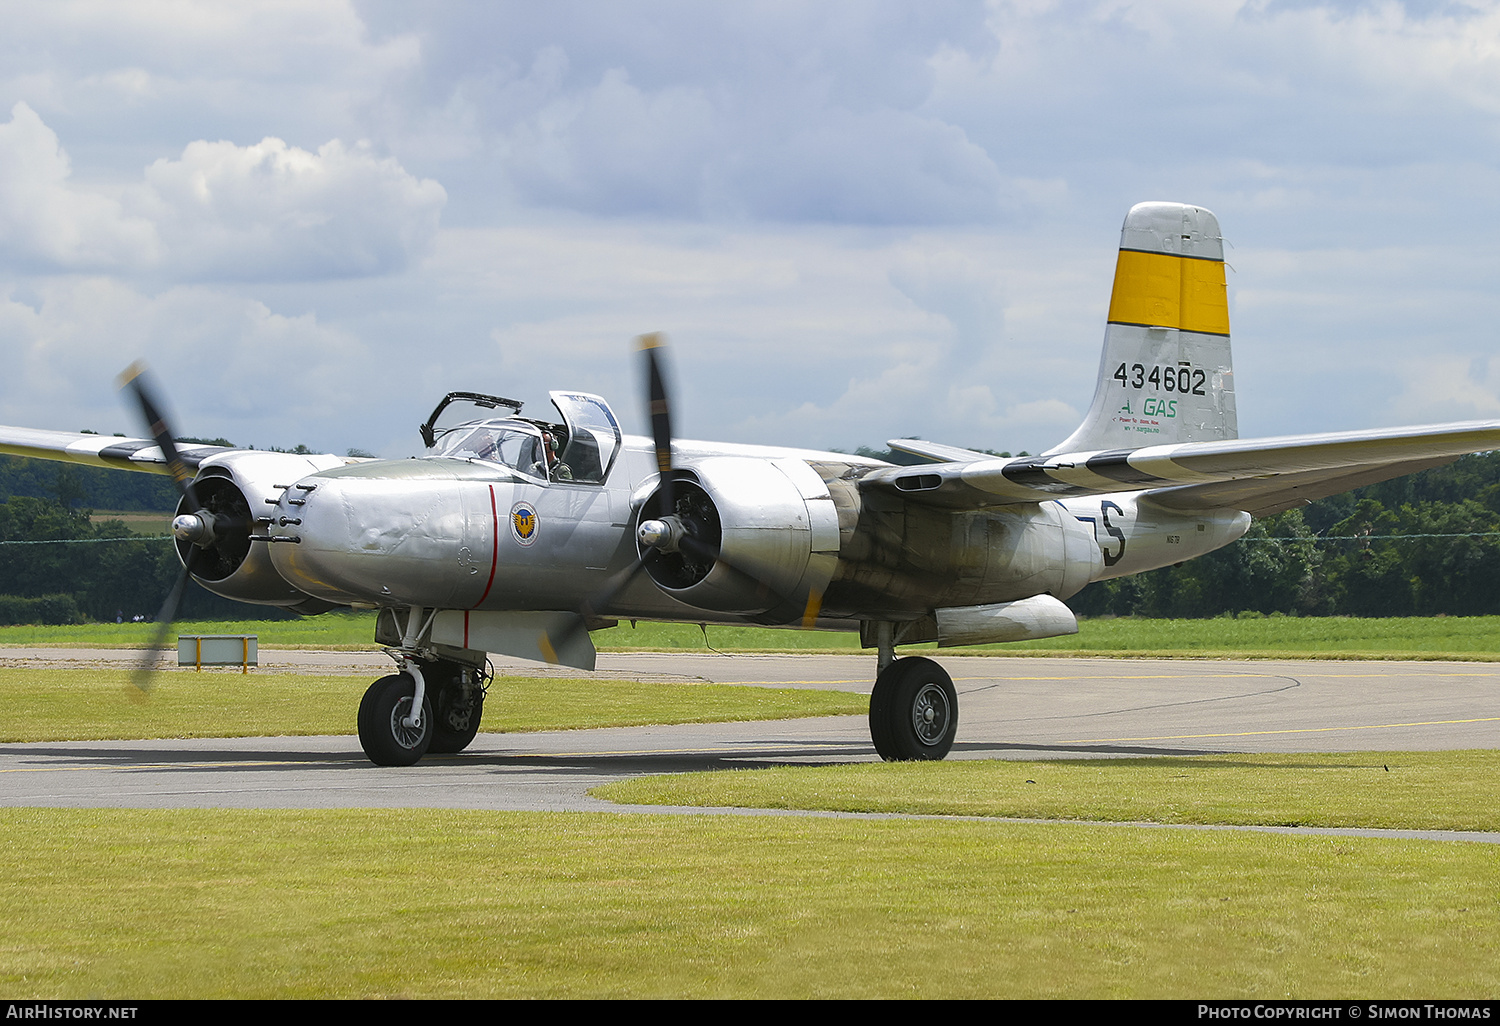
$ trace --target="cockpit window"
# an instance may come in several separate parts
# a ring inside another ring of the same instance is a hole
[[[474,459],[501,464],[530,477],[547,479],[546,462],[539,433],[519,425],[481,425],[466,430],[461,428],[451,431],[438,440],[434,450],[435,455],[465,459]]]

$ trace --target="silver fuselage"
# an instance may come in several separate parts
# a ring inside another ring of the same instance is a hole
[[[1129,493],[958,511],[933,508],[902,496],[860,491],[859,477],[887,465],[847,454],[678,441],[673,456],[711,495],[723,524],[724,565],[690,587],[673,590],[641,573],[599,609],[592,600],[626,575],[640,557],[635,530],[642,504],[659,483],[651,441],[627,436],[606,479],[596,483],[534,477],[479,458],[436,457],[360,463],[316,471],[262,501],[277,503],[270,534],[284,542],[259,542],[279,577],[299,592],[333,604],[476,610],[589,610],[596,617],[723,623],[798,624],[848,630],[870,620],[915,621],[938,609],[1004,603],[1044,594],[1065,599],[1092,581],[1175,563],[1222,546],[1243,534],[1250,517],[1231,510],[1186,515],[1152,506],[1148,496]]]

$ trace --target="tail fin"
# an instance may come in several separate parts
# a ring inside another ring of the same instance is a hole
[[[1216,216],[1203,208],[1179,204],[1154,202],[1135,205],[1125,218],[1095,396],[1081,427],[1048,453],[1137,448],[1146,445],[1237,438],[1237,428],[1222,240]]]

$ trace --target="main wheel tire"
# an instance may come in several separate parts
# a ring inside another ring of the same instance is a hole
[[[871,698],[869,713],[871,737],[878,754],[886,761],[941,760],[950,752],[955,737],[958,717],[957,695],[951,677],[938,663],[922,657],[906,657],[892,663],[878,676]]]
[[[429,701],[424,696],[421,725],[414,728],[404,726],[401,721],[410,715],[415,691],[415,681],[408,674],[395,674],[378,679],[367,690],[361,702],[357,720],[360,743],[367,756],[373,763],[383,766],[407,766],[415,764],[428,751],[434,735],[434,722]]]
[[[455,685],[441,688],[437,691],[433,724],[433,735],[428,751],[435,754],[447,754],[461,752],[473,741],[480,727],[484,695],[478,688],[473,688],[474,696],[466,709],[462,700],[462,689]]]

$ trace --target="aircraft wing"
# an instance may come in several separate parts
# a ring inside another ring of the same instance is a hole
[[[118,469],[164,474],[170,473],[161,449],[154,440],[0,426],[0,454],[10,455]],[[231,451],[226,447],[207,445],[184,444],[179,447],[179,453],[184,463],[195,470],[202,460],[217,453]]]
[[[1500,420],[1244,440],[1217,440],[1123,449],[1061,453],[1044,456],[941,463],[918,467],[882,468],[860,479],[861,490],[897,492],[911,501],[947,508],[961,509],[1126,491],[1151,492],[1153,500],[1178,509],[1235,508],[1263,516],[1355,487],[1441,465],[1468,453],[1500,449]]]

